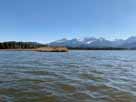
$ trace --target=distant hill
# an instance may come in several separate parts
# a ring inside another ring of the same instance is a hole
[[[119,39],[113,40],[113,41],[105,39],[106,38],[101,38],[87,37],[89,38],[79,39],[73,39],[67,40],[69,39],[63,39],[52,42],[47,45],[52,46],[61,46],[71,48],[87,49],[99,49],[97,48],[104,49],[109,49],[107,48],[111,49],[109,48],[116,49],[136,49],[136,37],[129,37],[129,38],[125,40]]]

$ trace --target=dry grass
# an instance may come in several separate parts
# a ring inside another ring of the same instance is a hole
[[[34,49],[34,51],[45,52],[68,52],[68,49],[64,47],[42,47],[40,48]]]
[[[45,52],[68,52],[68,49],[64,47],[41,47],[41,48],[27,49],[0,49],[0,51],[5,51],[3,50],[10,51],[32,51]]]

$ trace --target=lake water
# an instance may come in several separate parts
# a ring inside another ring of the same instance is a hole
[[[49,53],[40,52],[12,51],[0,51],[0,102],[136,102],[136,51],[72,51],[64,53],[53,53],[49,52]]]

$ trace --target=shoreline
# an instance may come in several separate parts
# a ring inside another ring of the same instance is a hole
[[[0,51],[31,51],[44,52],[68,52],[69,50],[67,48],[63,47],[42,47],[40,48],[36,48],[24,49],[20,48],[12,49],[0,49]]]
[[[53,49],[43,49],[37,48],[35,49],[0,49],[0,51],[31,51],[44,52],[62,52],[75,51],[136,51],[136,49],[126,49],[120,50],[116,49],[112,50],[98,49],[100,50],[92,49],[66,49],[68,48],[60,50],[56,49],[51,48]]]

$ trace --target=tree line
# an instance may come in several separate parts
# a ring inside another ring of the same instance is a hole
[[[0,42],[0,49],[23,49],[36,48],[48,46],[46,45],[34,42],[18,42],[14,41],[10,41],[8,42]]]

